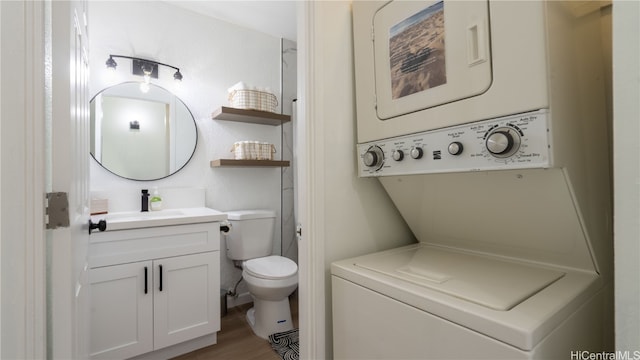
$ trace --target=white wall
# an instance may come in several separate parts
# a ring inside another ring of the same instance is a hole
[[[324,269],[323,283],[314,284],[316,293],[324,294],[324,298],[313,300],[319,304],[324,300],[324,313],[325,323],[311,324],[325,339],[324,349],[318,349],[314,355],[319,358],[332,358],[331,282],[330,265],[333,261],[404,245],[415,241],[405,223],[376,179],[359,179],[356,174],[357,166],[355,120],[354,73],[351,27],[351,7],[348,1],[321,1],[309,3],[313,8],[310,24],[311,38],[303,58],[308,57],[304,66],[308,67],[306,81],[310,81],[308,98],[302,106],[311,107],[306,124],[312,140],[309,149],[311,162],[306,165],[312,168],[308,173],[313,179],[309,199],[313,226],[311,234],[302,241],[313,241],[315,246],[323,246],[324,262],[320,264]],[[312,262],[322,261],[311,254],[314,258]],[[317,339],[304,339],[308,341],[322,341]]]
[[[104,64],[110,53],[149,59],[179,67],[184,77],[182,83],[174,83],[172,70],[161,66],[159,77],[152,82],[176,94],[190,109],[196,121],[199,135],[196,151],[190,162],[178,173],[162,180],[142,182],[127,180],[113,175],[91,160],[91,190],[113,197],[110,202],[110,211],[137,210],[140,205],[140,190],[158,186],[161,193],[163,188],[197,187],[206,189],[206,206],[220,210],[229,210],[251,208],[267,208],[277,210],[279,224],[281,198],[280,194],[281,170],[277,168],[210,168],[209,161],[220,158],[232,158],[231,147],[236,140],[256,140],[274,143],[277,148],[277,155],[281,153],[281,127],[237,123],[211,120],[210,115],[218,106],[227,105],[227,88],[239,81],[280,91],[280,39],[197,14],[161,1],[90,1],[89,6],[91,79],[90,92],[92,96],[104,88],[125,81],[141,81],[140,77],[131,75],[130,61],[115,58],[119,65],[114,78],[109,77]],[[232,287],[241,274],[221,252],[222,288]],[[276,225],[276,239],[280,239],[280,227]],[[273,247],[279,252],[279,242]]]
[[[2,162],[2,127],[0,122],[0,169],[4,169]],[[0,276],[0,324],[2,324],[2,287],[2,280]],[[0,234],[2,234],[2,223],[3,221],[2,210],[0,206]],[[2,245],[0,242],[0,269],[2,269]],[[2,90],[0,85],[0,114],[1,114],[2,104]],[[2,29],[2,10],[1,12],[2,7],[0,5],[0,29]],[[0,69],[2,69],[2,50],[0,46]],[[2,341],[0,337],[0,354],[2,354]],[[2,203],[2,191],[0,191],[0,203]],[[0,189],[2,189],[2,179],[0,176]],[[0,84],[2,83],[2,76],[0,70]]]
[[[640,44],[638,38],[640,31],[640,3],[636,1],[614,1],[613,6],[613,72],[614,122],[614,184],[615,282],[615,312],[616,350],[625,351],[633,351],[640,350],[640,248],[640,145],[638,138],[640,131],[639,121],[640,117]]]

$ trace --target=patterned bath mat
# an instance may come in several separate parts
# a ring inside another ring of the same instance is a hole
[[[299,333],[297,328],[292,330],[273,334],[269,336],[269,341],[272,347],[280,356],[284,360],[299,360]]]

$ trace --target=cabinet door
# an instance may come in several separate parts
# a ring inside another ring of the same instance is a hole
[[[154,260],[154,348],[158,349],[212,333],[220,330],[219,265],[219,251]]]
[[[127,264],[90,269],[89,277],[91,296],[90,331],[90,354],[92,359],[124,359],[153,350],[153,321],[152,261]]]

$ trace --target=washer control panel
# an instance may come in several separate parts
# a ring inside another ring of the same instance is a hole
[[[549,137],[548,109],[531,112],[414,134],[371,142],[357,145],[359,157],[359,177],[398,175],[516,169],[527,168],[547,168],[552,166]]]

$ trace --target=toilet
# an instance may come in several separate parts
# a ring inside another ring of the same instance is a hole
[[[291,330],[293,326],[288,296],[297,288],[297,264],[290,259],[272,254],[275,220],[275,212],[270,210],[240,210],[226,212],[231,226],[230,230],[226,235],[227,257],[233,260],[242,261],[242,276],[254,301],[254,305],[247,313],[247,320],[256,335],[266,340],[270,334]]]

